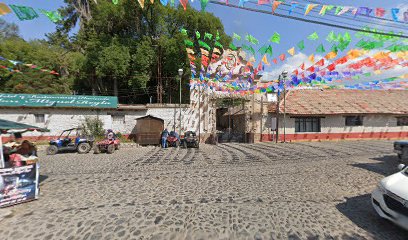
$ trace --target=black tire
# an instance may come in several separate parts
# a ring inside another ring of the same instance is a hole
[[[115,150],[119,150],[120,148],[120,144],[119,144],[115,146]]]
[[[404,147],[402,150],[401,158],[399,159],[404,160],[408,160],[408,147]]]
[[[175,143],[175,147],[178,148],[180,145],[180,141],[176,141]]]
[[[54,145],[51,145],[47,147],[46,151],[47,155],[54,155],[58,153],[58,147]]]
[[[99,147],[96,145],[94,147],[94,154],[99,154],[101,152]]]
[[[183,141],[183,147],[187,149],[188,147],[187,142],[185,141]]]
[[[110,144],[107,148],[106,152],[109,154],[110,154],[114,153],[115,149],[115,148],[114,144]]]
[[[88,143],[80,143],[77,147],[77,152],[80,154],[84,154],[88,153],[91,149],[91,145]]]
[[[199,143],[197,141],[195,144],[195,148],[199,148]]]
[[[402,154],[399,154],[397,155],[400,160],[402,159]]]

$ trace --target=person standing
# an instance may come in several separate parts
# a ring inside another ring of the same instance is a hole
[[[169,134],[168,130],[166,129],[168,128],[164,129],[161,136],[162,142],[162,148],[167,148],[167,138]]]

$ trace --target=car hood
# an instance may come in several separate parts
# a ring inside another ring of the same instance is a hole
[[[392,175],[381,180],[381,184],[389,191],[393,193],[406,200],[408,200],[408,175],[407,175],[402,172],[398,172],[398,173]]]
[[[398,141],[393,142],[395,143],[400,144],[408,144],[408,141],[402,140]]]

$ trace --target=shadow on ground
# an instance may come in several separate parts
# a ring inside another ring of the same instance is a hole
[[[39,178],[39,183],[41,183],[47,179],[48,179],[48,176],[46,175],[40,175]]]
[[[398,158],[397,156],[393,155],[386,155],[381,157],[371,158],[371,160],[379,161],[375,163],[364,163],[352,164],[352,166],[360,168],[380,174],[384,176],[388,176],[397,172],[398,172],[398,168],[397,167],[399,163]]]
[[[388,221],[379,217],[375,211],[372,207],[371,202],[371,197],[370,194],[348,198],[346,202],[336,205],[336,207],[342,214],[348,218],[355,224],[360,228],[368,232],[372,235],[374,239],[378,240],[391,239],[396,240],[403,239],[407,239],[408,232]]]

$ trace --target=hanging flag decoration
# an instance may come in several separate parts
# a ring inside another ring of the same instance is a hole
[[[279,57],[281,61],[284,61],[286,57],[284,53],[279,56]]]
[[[119,0],[112,0],[112,3],[116,5],[118,4]]]
[[[347,6],[344,7],[340,10],[341,11],[336,14],[339,16],[347,12],[349,12],[347,11],[351,8]]]
[[[337,39],[335,34],[334,31],[331,31],[326,38],[326,40],[330,43],[336,41],[336,39]]]
[[[168,0],[160,0],[160,2],[162,5],[167,6],[168,2]]]
[[[237,47],[232,43],[230,43],[229,46],[230,49],[236,51],[237,49]]]
[[[243,49],[248,51],[252,53],[254,55],[255,55],[255,51],[252,46],[250,46],[243,44],[242,47]]]
[[[385,9],[383,8],[376,8],[375,11],[375,16],[378,17],[383,17],[385,14]]]
[[[182,5],[184,10],[188,9],[187,8],[188,0],[179,0],[180,4]],[[145,1],[143,0],[138,0],[141,1]]]
[[[266,65],[270,65],[270,64],[267,59],[266,55],[264,55],[262,59],[262,63],[263,61]]]
[[[206,43],[200,40],[198,40],[199,46],[204,48],[209,51],[211,50],[210,46]]]
[[[344,6],[337,6],[335,10],[335,15],[340,15],[338,14],[342,11],[343,7]]]
[[[325,50],[323,45],[321,44],[316,48],[316,52],[321,53],[323,53],[327,50]]]
[[[239,34],[233,33],[233,39],[235,39],[239,41],[241,40],[241,36],[237,35]]]
[[[270,0],[258,0],[258,5],[260,5],[269,4],[270,2]]]
[[[138,2],[142,9],[143,9],[145,4],[145,0],[138,0]]]
[[[391,11],[393,20],[397,22],[398,22],[398,18],[397,14],[399,13],[400,9],[398,8],[392,8]]]
[[[246,36],[246,40],[251,43],[256,45],[257,44],[260,42],[253,36],[249,34],[247,35]]]
[[[282,2],[280,1],[275,1],[277,0],[273,1],[272,8],[272,12],[273,14],[281,3],[282,5]]]
[[[297,46],[301,52],[305,47],[304,42],[304,41],[303,39],[302,41],[300,41],[297,45]]]
[[[325,57],[327,60],[334,59],[336,56],[337,58],[337,52],[332,51],[328,53]]]
[[[287,51],[292,57],[295,53],[295,48],[293,47],[291,48]]]
[[[323,16],[327,13],[326,12],[331,10],[335,7],[332,5],[323,5],[319,13],[319,14]]]
[[[204,39],[204,40],[209,39],[207,40],[212,40],[213,35],[210,33],[205,32]]]
[[[279,33],[275,32],[271,38],[268,40],[271,42],[279,44],[280,42],[280,40],[281,38]]]
[[[304,14],[305,16],[314,8],[320,4],[307,4],[305,8],[305,13]]]
[[[317,33],[315,32],[313,33],[307,37],[309,40],[315,40],[319,39],[319,37]]]
[[[258,52],[260,52],[262,54],[269,54],[271,57],[273,54],[273,50],[271,45],[267,45],[269,46],[264,46],[259,49]]]
[[[311,54],[308,58],[310,62],[314,63],[315,59],[314,54]]]
[[[274,58],[273,61],[276,65],[278,62],[276,58]]]
[[[296,2],[292,2],[291,6],[289,10],[289,15],[291,15],[291,13],[295,10],[298,5],[298,3]]]
[[[4,3],[0,3],[0,16],[5,15],[9,13],[11,13],[11,9]]]
[[[40,12],[49,18],[52,22],[56,23],[61,20],[62,20],[62,16],[56,11],[48,11],[41,9],[40,8]]]
[[[20,21],[26,20],[30,20],[40,17],[32,7],[23,6],[15,5],[9,5],[10,7],[17,16],[18,17]]]
[[[200,0],[201,6],[201,11],[203,11],[204,12],[207,5],[209,1],[210,0]]]

